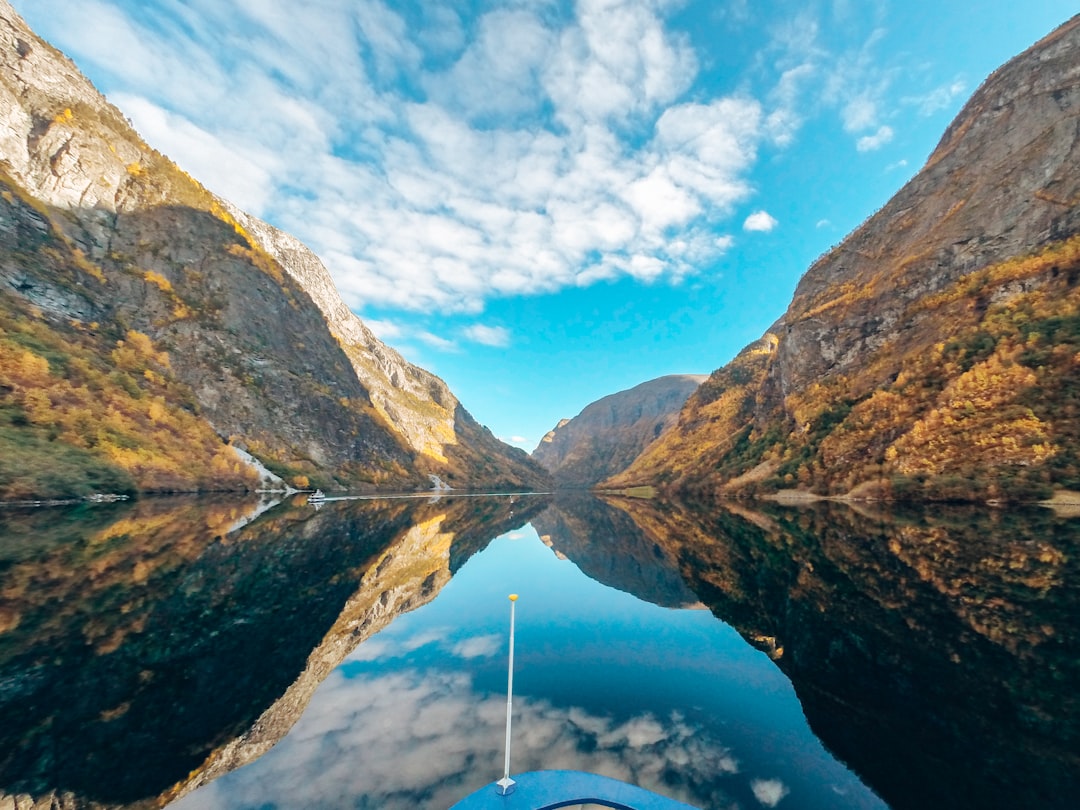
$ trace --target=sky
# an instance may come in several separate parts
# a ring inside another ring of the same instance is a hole
[[[1074,0],[976,0],[963,4],[908,0],[190,0],[11,0],[34,30],[68,55],[149,142],[216,193],[304,241],[324,261],[345,301],[381,338],[413,362],[441,376],[475,417],[503,440],[531,451],[548,430],[597,399],[665,374],[707,373],[723,365],[782,315],[804,270],[887,201],[923,165],[945,128],[988,74],[1076,13]]]

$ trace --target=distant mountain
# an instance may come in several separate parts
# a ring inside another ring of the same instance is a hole
[[[690,395],[707,377],[692,375],[670,375],[653,380],[603,398],[587,406],[574,419],[564,419],[544,437],[531,456],[551,472],[559,488],[587,488],[622,470],[665,430],[673,424],[680,409]]]
[[[218,198],[146,144],[64,56],[34,35],[5,0],[0,0],[0,335],[0,458],[21,458],[19,467],[0,465],[0,500],[139,490],[235,489],[254,486],[272,474],[298,486],[428,488],[432,474],[459,488],[533,488],[548,485],[548,476],[522,451],[503,444],[471,417],[439,378],[409,363],[378,340],[341,301],[325,268],[306,246]]]
[[[690,398],[673,428],[608,485],[652,483],[666,489],[750,494],[795,487],[820,493],[923,499],[1029,499],[1048,495],[1055,488],[1080,489],[1080,130],[1080,18],[1074,18],[988,78],[950,126],[923,169],[877,213],[806,272],[786,313],[762,338],[716,372]]]

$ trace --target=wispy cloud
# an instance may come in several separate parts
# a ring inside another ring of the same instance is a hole
[[[427,331],[420,331],[415,334],[416,338],[427,345],[438,350],[447,352],[459,350],[457,344],[453,341],[442,337]]]
[[[776,66],[781,72],[768,98],[772,107],[767,119],[774,142],[782,146],[789,144],[804,120],[822,109],[835,111],[845,132],[856,137],[856,146],[867,141],[869,130],[882,131],[882,121],[889,118],[889,90],[895,80],[895,72],[887,67],[875,52],[886,31],[875,23],[873,14],[855,14],[848,3],[833,3],[831,24],[854,30],[861,24],[870,24],[855,44],[837,48],[827,47],[822,40],[823,25],[816,12],[806,9],[775,25],[770,43],[760,57],[762,66]]]
[[[392,321],[367,318],[363,321],[367,327],[379,338],[384,341],[393,340],[402,336],[405,332],[404,328],[399,324]]]
[[[874,134],[864,136],[858,139],[856,143],[857,150],[861,152],[877,150],[892,140],[894,134],[892,128],[886,125],[881,125]]]
[[[743,229],[752,232],[767,232],[771,231],[779,224],[777,220],[766,211],[760,210],[749,215],[745,220],[743,224]]]
[[[500,326],[488,326],[481,324],[474,324],[467,327],[463,330],[464,336],[470,341],[484,345],[495,347],[505,347],[509,345],[511,336],[509,330]]]
[[[901,103],[908,105],[913,105],[918,108],[919,114],[923,116],[929,116],[949,108],[957,98],[964,94],[967,89],[967,83],[963,80],[958,78],[948,83],[935,88],[922,95],[910,95],[902,98]]]
[[[504,641],[500,635],[489,635],[465,639],[452,646],[451,652],[458,657],[468,659],[483,657],[491,657],[503,649]]]

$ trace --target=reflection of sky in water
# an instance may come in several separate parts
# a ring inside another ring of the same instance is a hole
[[[568,561],[559,561],[529,529],[501,537],[467,563],[431,604],[396,619],[389,628],[360,646],[318,690],[305,714],[285,739],[261,760],[222,778],[174,805],[178,808],[442,808],[501,775],[505,693],[505,654],[510,592],[518,592],[513,771],[560,768],[592,771],[632,782],[704,808],[820,808],[885,806],[843,766],[832,758],[810,732],[789,683],[768,659],[706,611],[676,611],[660,608],[589,580]]]

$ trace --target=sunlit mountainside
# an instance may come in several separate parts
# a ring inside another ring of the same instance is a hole
[[[7,2],[0,1],[0,421],[0,457],[19,461],[0,465],[0,499],[39,498],[141,490],[168,491],[252,488],[269,477],[247,454],[292,486],[427,488],[434,474],[456,488],[514,488],[542,486],[548,477],[524,452],[504,445],[470,416],[440,379],[412,365],[378,340],[341,302],[322,263],[300,243],[215,196],[145,143],[65,57],[33,34]]]
[[[761,338],[709,378],[688,401],[675,426],[608,485],[655,484],[667,489],[748,495],[790,489],[891,498],[1027,499],[1047,497],[1056,489],[1080,489],[1080,159],[1077,118],[1080,107],[1080,18],[1073,19],[990,76],[956,118],[919,174],[839,246],[817,261],[804,276],[786,313]]]

